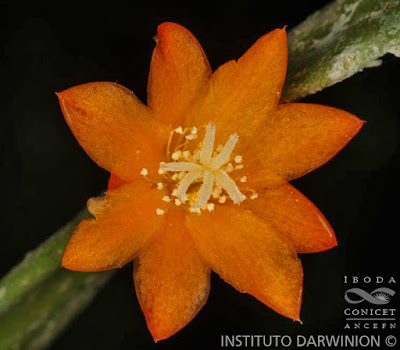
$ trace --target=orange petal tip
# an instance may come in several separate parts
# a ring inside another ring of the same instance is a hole
[[[188,31],[185,27],[179,24],[172,22],[164,22],[157,26],[157,34],[154,38],[154,40],[158,43],[156,38],[158,38],[158,42],[159,41],[166,35],[170,32],[175,31]]]
[[[165,30],[169,30],[175,28],[177,28],[187,30],[185,27],[177,23],[173,22],[164,22],[160,24],[159,24],[157,28],[157,32],[160,34],[162,34]]]
[[[160,37],[159,39],[158,35],[157,35],[153,37],[153,39],[156,43],[157,44],[161,43],[160,42]]]

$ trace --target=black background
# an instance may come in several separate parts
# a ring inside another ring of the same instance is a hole
[[[95,195],[105,188],[108,174],[91,161],[72,136],[61,114],[54,92],[85,82],[106,80],[119,82],[134,91],[145,102],[147,77],[157,25],[165,21],[176,21],[190,29],[202,44],[214,69],[226,61],[238,57],[259,37],[274,28],[288,25],[288,31],[327,1],[243,1],[239,3],[217,0],[210,3],[133,2],[127,3],[110,2],[106,5],[62,2],[41,6],[36,3],[28,6],[2,4],[0,32],[1,52],[0,81],[1,91],[1,198],[0,271],[3,275],[23,258],[24,254],[48,237],[84,206],[87,198]],[[345,150],[327,164],[293,184],[315,202],[331,223],[337,234],[339,246],[327,252],[301,256],[305,273],[302,325],[284,318],[267,308],[250,296],[241,294],[214,275],[209,301],[195,319],[183,330],[168,340],[155,344],[147,329],[133,289],[131,264],[120,270],[89,307],[80,315],[54,344],[53,349],[218,349],[221,334],[353,334],[343,330],[345,302],[342,295],[348,286],[343,283],[343,276],[396,276],[398,263],[399,171],[399,92],[400,70],[398,61],[392,56],[386,56],[381,67],[369,69],[341,83],[308,97],[304,101],[335,106],[355,114],[368,122]],[[376,285],[359,284],[363,289],[372,290]],[[376,334],[384,332],[369,330],[360,334]]]

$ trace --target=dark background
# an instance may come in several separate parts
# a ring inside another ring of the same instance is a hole
[[[259,37],[274,28],[288,25],[289,30],[327,2],[314,0],[290,2],[248,1],[239,3],[215,0],[211,3],[132,2],[123,4],[115,1],[103,6],[98,2],[92,6],[59,2],[49,5],[1,5],[0,32],[1,52],[0,81],[1,91],[1,195],[0,274],[4,274],[22,259],[27,250],[33,249],[67,221],[84,206],[87,198],[97,194],[106,187],[108,174],[91,161],[75,140],[63,119],[54,92],[85,82],[106,80],[119,82],[134,91],[145,102],[147,77],[156,27],[164,21],[176,21],[190,29],[202,44],[214,69],[226,61],[238,57]],[[343,330],[345,304],[342,293],[349,287],[343,283],[343,276],[391,276],[397,273],[399,199],[399,93],[400,69],[398,61],[392,56],[386,56],[381,67],[369,69],[341,83],[308,97],[304,101],[335,106],[355,114],[368,122],[346,149],[326,165],[293,183],[317,204],[337,232],[339,247],[327,252],[301,256],[305,274],[302,314],[303,325],[288,320],[267,308],[250,296],[241,294],[214,275],[209,301],[195,319],[183,330],[168,340],[155,344],[148,332],[133,289],[131,264],[120,270],[89,307],[80,315],[54,344],[53,349],[218,349],[221,334],[352,334]],[[361,288],[371,291],[376,286],[360,284]],[[383,333],[369,330],[361,334]]]

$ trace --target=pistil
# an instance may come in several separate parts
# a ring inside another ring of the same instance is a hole
[[[166,163],[160,162],[159,174],[163,174],[171,172],[176,173],[169,177],[178,184],[172,193],[172,197],[177,197],[174,202],[177,206],[186,203],[189,199],[191,212],[200,213],[200,210],[214,210],[214,203],[208,203],[212,199],[216,199],[218,203],[225,203],[226,197],[223,190],[235,204],[239,204],[247,198],[240,190],[228,173],[232,172],[236,169],[230,162],[232,153],[238,140],[238,134],[232,134],[224,146],[219,146],[216,151],[214,148],[216,129],[214,124],[211,122],[207,125],[204,139],[199,150],[192,152],[185,150],[178,149],[170,155],[173,162]],[[237,168],[243,168],[242,156],[237,155],[233,158]],[[178,127],[174,131],[182,137],[188,129]],[[193,128],[188,136],[193,135],[197,135],[197,129]],[[195,185],[196,191],[190,191],[191,186]],[[191,138],[185,137],[185,143]],[[243,178],[239,181],[245,182]]]

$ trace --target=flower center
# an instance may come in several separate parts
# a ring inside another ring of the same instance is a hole
[[[237,134],[231,135],[224,146],[220,145],[214,151],[214,146],[216,129],[214,124],[210,122],[207,126],[205,136],[203,141],[197,149],[193,151],[185,149],[189,142],[197,138],[197,127],[183,129],[179,127],[172,132],[168,144],[167,151],[171,158],[172,162],[160,162],[159,174],[163,174],[171,185],[171,194],[162,198],[166,202],[172,202],[177,206],[188,204],[190,212],[201,213],[201,210],[207,210],[212,211],[214,208],[214,202],[224,204],[229,197],[235,204],[239,204],[247,198],[241,191],[229,174],[235,170],[243,168],[242,160],[242,156],[237,155],[233,158],[234,166],[231,161],[231,156],[239,137]],[[170,154],[169,149],[172,138],[175,133],[180,135],[180,139],[184,139],[184,143],[178,144],[174,152]],[[250,199],[254,199],[258,196],[253,190]],[[244,175],[239,181],[243,183],[248,180]],[[157,214],[162,215],[165,211],[161,209],[157,209]],[[165,184],[161,182],[157,184],[159,189],[163,188]]]

